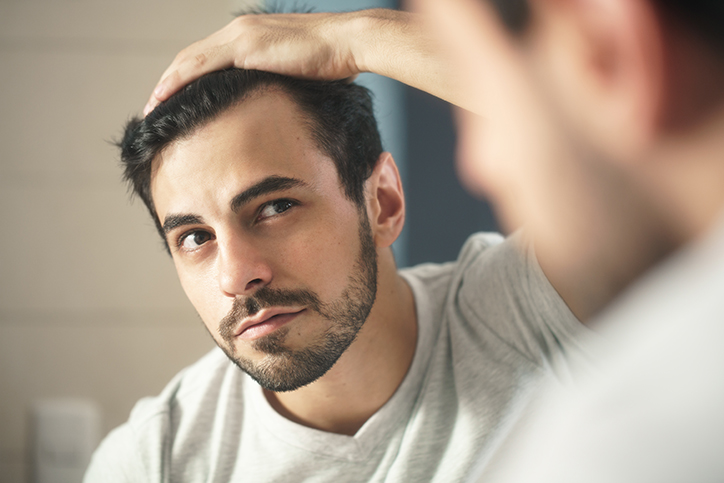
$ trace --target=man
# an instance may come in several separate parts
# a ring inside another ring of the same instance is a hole
[[[370,69],[413,84],[485,116],[484,121],[461,113],[463,169],[495,200],[501,215],[512,224],[525,222],[548,274],[562,293],[575,287],[596,308],[616,300],[593,324],[615,341],[609,355],[601,359],[602,374],[587,380],[575,394],[554,390],[549,403],[496,462],[497,474],[485,467],[487,481],[613,482],[720,481],[724,479],[723,357],[724,311],[720,295],[724,280],[722,213],[724,209],[724,103],[723,8],[718,1],[637,0],[533,1],[511,30],[501,25],[490,6],[477,0],[415,2],[438,32],[456,67],[439,70],[443,55],[430,55],[416,22],[394,14],[362,35],[350,18],[316,19],[247,19],[184,50],[168,70],[150,102],[150,107],[187,80],[221,64],[243,62],[251,66],[263,59],[276,71],[297,70],[308,62],[326,77],[338,65],[341,77]],[[306,39],[304,54],[288,59],[283,34],[272,47],[259,44],[260,32],[290,31],[293,25],[296,37]],[[427,62],[438,75],[434,83],[419,74]],[[366,35],[386,45],[383,49],[373,39],[368,50],[360,39]],[[329,55],[323,48],[341,40],[341,46]],[[319,63],[322,53],[333,62]]]
[[[456,263],[397,272],[390,247],[404,222],[404,196],[393,157],[382,151],[368,91],[352,83],[304,81],[257,71],[230,69],[201,77],[147,115],[128,124],[121,146],[126,177],[147,206],[174,261],[184,289],[219,348],[178,375],[158,397],[139,402],[127,423],[109,435],[95,454],[85,480],[91,481],[462,481],[482,451],[491,452],[514,416],[520,399],[550,367],[566,371],[564,359],[583,351],[577,339],[581,326],[546,279],[525,241],[519,237],[502,243],[499,236],[472,236]]]
[[[581,2],[531,2],[531,15],[523,37],[512,36],[499,27],[491,11],[474,2],[457,1],[438,25],[448,42],[465,45],[469,75],[473,58],[504,74],[497,80],[514,86],[508,93],[527,100],[514,117],[538,120],[527,124],[519,123],[515,135],[534,140],[524,159],[507,155],[508,166],[497,172],[490,162],[475,163],[478,174],[484,177],[505,216],[525,220],[550,275],[579,269],[591,274],[589,292],[594,299],[615,298],[591,325],[611,340],[611,346],[599,362],[601,373],[582,379],[576,391],[567,391],[551,383],[536,412],[491,465],[483,465],[475,476],[486,482],[724,482],[724,419],[720,409],[724,404],[724,354],[719,343],[724,339],[724,306],[720,295],[724,280],[724,176],[724,40],[720,28],[724,15],[722,2],[662,0]],[[468,119],[463,127],[467,154],[482,161],[494,147],[481,146],[478,121]],[[535,163],[544,172],[559,169],[569,174],[556,185],[542,177],[534,181],[523,176]],[[538,193],[539,200],[529,200],[530,206],[510,199],[507,193],[516,186]],[[491,88],[484,95],[465,90],[476,103],[512,100]],[[498,42],[499,52],[509,49],[496,66],[487,46]],[[535,226],[534,214],[548,213],[549,230]]]

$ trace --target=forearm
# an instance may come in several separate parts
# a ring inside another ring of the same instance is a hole
[[[456,87],[454,74],[449,55],[439,45],[421,17],[413,13],[382,9],[374,9],[356,12],[346,26],[352,55],[360,72],[371,72],[391,78],[462,107],[466,107],[464,99],[460,99],[459,91]]]

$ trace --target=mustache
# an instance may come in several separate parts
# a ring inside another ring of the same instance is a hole
[[[322,314],[322,303],[315,292],[303,289],[286,290],[263,287],[250,296],[235,298],[230,312],[221,320],[219,330],[220,334],[224,340],[229,341],[233,338],[233,331],[244,318],[254,315],[264,308],[279,306],[304,306]]]

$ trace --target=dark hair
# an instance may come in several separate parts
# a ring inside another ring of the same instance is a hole
[[[527,27],[530,20],[530,7],[527,0],[486,0],[492,5],[497,12],[502,22],[511,33],[518,34],[522,33]]]
[[[224,112],[242,102],[252,94],[268,88],[276,88],[289,95],[303,113],[312,138],[320,150],[334,161],[340,181],[346,196],[358,206],[364,205],[364,182],[369,178],[382,151],[381,141],[373,111],[371,96],[367,88],[342,81],[330,82],[303,80],[266,72],[237,69],[229,69],[208,74],[191,83],[156,108],[143,119],[135,118],[127,123],[122,140],[117,144],[120,149],[125,178],[134,194],[139,196],[149,210],[159,232],[165,243],[165,235],[155,210],[150,188],[153,159],[167,146],[174,141],[189,136]]]
[[[683,20],[692,30],[696,32],[724,57],[724,1],[724,0],[651,0],[653,5],[670,14]],[[512,33],[519,34],[525,31],[530,21],[530,9],[529,0],[485,0],[495,8],[502,22]]]
[[[724,16],[724,2],[721,0],[653,0],[653,3],[672,15],[677,17],[684,21],[693,31],[697,33],[718,52],[720,57],[724,57]]]

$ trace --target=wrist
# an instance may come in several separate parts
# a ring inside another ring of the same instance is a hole
[[[389,52],[389,45],[385,46],[386,40],[396,32],[403,28],[404,12],[387,9],[378,8],[348,13],[349,17],[345,23],[345,31],[341,33],[342,37],[347,44],[348,51],[355,68],[359,72],[369,72],[380,73],[380,66],[385,64],[385,57]]]

